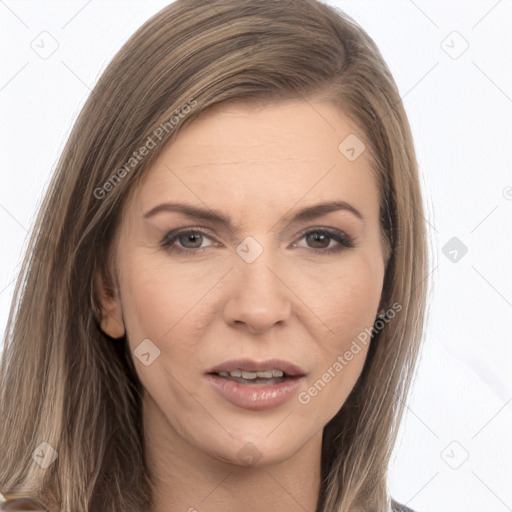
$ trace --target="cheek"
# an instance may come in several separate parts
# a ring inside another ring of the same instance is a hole
[[[371,338],[371,331],[380,299],[382,288],[383,270],[374,259],[365,259],[360,257],[351,261],[350,266],[346,261],[343,267],[331,281],[325,280],[322,287],[325,292],[324,299],[320,304],[313,293],[310,294],[311,301],[316,300],[317,307],[315,313],[330,330],[327,336],[323,335],[325,327],[315,335],[319,357],[315,370],[309,377],[306,390],[299,396],[299,402],[313,408],[320,414],[326,423],[339,411],[359,377],[365,362]]]
[[[197,336],[190,332],[195,316],[205,312],[200,302],[201,294],[193,292],[194,287],[185,285],[181,280],[171,279],[170,272],[164,271],[160,265],[154,267],[139,265],[137,272],[126,272],[130,276],[126,283],[123,304],[123,313],[130,347],[136,371],[141,382],[146,391],[156,403],[166,403],[174,410],[187,410],[190,406],[188,395],[178,383],[184,380],[185,370],[196,364],[197,356],[200,352]],[[144,360],[147,353],[151,354]],[[169,389],[174,391],[169,395]],[[151,343],[143,341],[149,339]]]
[[[320,280],[316,280],[316,287],[312,287],[309,280],[303,281],[306,285],[302,293],[306,302],[329,329],[328,336],[334,343],[340,344],[355,337],[365,328],[373,325],[381,296],[383,280],[383,265],[374,257],[365,257],[360,254],[353,254],[350,259],[346,258],[337,268],[332,268]]]
[[[131,260],[125,268],[126,275],[129,276],[123,298],[123,313],[132,350],[144,339],[150,339],[160,349],[161,355],[170,356],[159,360],[162,363],[179,366],[178,360],[186,358],[188,354],[197,358],[198,348],[198,332],[209,322],[212,315],[212,306],[206,292],[212,288],[218,280],[211,273],[202,275],[197,270],[193,273],[185,266],[178,269],[169,265],[147,264],[142,257]],[[179,345],[172,341],[180,339]]]

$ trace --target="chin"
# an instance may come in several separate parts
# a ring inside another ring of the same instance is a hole
[[[249,439],[246,434],[243,439],[234,438],[230,440],[229,445],[222,448],[217,444],[218,450],[210,455],[221,461],[241,467],[254,468],[259,468],[282,463],[286,461],[299,451],[302,445],[301,443],[285,445],[270,441],[264,434],[260,437],[255,436]]]

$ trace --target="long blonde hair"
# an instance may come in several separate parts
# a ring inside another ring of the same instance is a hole
[[[426,309],[428,261],[425,221],[415,153],[408,120],[396,85],[375,43],[354,20],[339,10],[315,0],[177,0],[148,20],[124,45],[102,75],[81,112],[61,156],[39,212],[16,285],[5,334],[0,369],[0,492],[24,488],[58,511],[135,512],[151,510],[152,500],[150,472],[145,464],[141,412],[142,388],[125,338],[116,341],[106,336],[99,327],[95,275],[106,279],[112,244],[128,197],[167,141],[208,107],[228,100],[269,103],[289,99],[308,101],[322,97],[358,124],[372,158],[380,192],[380,218],[387,263],[381,302],[383,310],[399,303],[400,310],[380,328],[373,330],[369,351],[361,376],[341,410],[324,428],[322,455],[322,482],[317,512],[381,512],[391,507],[386,475],[423,336]],[[42,449],[49,464],[38,464],[34,452]],[[143,157],[133,152],[144,146],[149,149]]]

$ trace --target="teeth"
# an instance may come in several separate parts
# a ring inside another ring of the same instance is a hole
[[[271,369],[264,371],[257,371],[257,372],[238,370],[240,369],[236,369],[229,372],[223,371],[219,371],[218,375],[222,377],[228,377],[243,378],[248,380],[252,380],[258,378],[270,379],[271,378],[279,378],[284,376],[284,372],[280,370],[275,369]]]

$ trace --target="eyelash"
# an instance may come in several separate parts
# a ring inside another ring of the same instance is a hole
[[[327,255],[340,252],[345,249],[355,248],[352,238],[339,231],[325,228],[309,228],[300,232],[300,240],[310,233],[316,233],[321,235],[325,235],[341,244],[336,247],[320,249],[310,248],[321,255]],[[200,229],[196,228],[192,229],[174,230],[167,233],[161,241],[160,245],[170,252],[183,253],[188,253],[193,256],[203,252],[205,248],[192,249],[175,246],[172,245],[181,237],[187,235],[201,235],[209,239],[212,239],[208,234]]]

